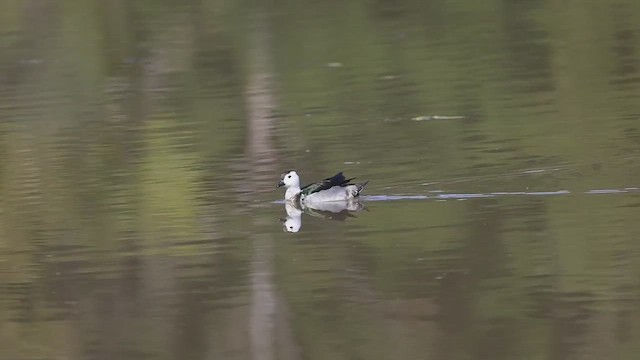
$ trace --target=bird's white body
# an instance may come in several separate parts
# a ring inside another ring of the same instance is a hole
[[[285,195],[285,200],[288,201],[295,201],[298,195],[300,194],[301,190],[301,189],[299,185],[297,186],[291,186],[286,188]]]
[[[285,195],[285,201],[305,203],[330,202],[335,201],[343,201],[357,198],[367,182],[360,184],[349,184],[350,179],[345,179],[341,172],[330,178],[324,179],[322,182],[311,184],[303,188],[300,185],[300,177],[294,170],[282,173],[278,187],[284,186],[286,188]]]
[[[358,195],[359,191],[357,188],[357,185],[349,185],[344,187],[338,186],[334,186],[329,189],[314,193],[306,196],[302,195],[300,201],[305,203],[322,202],[327,202],[344,201],[354,199]]]

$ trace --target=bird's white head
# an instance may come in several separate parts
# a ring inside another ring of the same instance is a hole
[[[291,170],[289,171],[283,172],[280,177],[280,181],[277,186],[278,187],[283,187],[287,188],[292,187],[300,187],[300,179],[298,175],[295,170]]]
[[[283,187],[283,186],[287,189],[285,195],[285,200],[291,200],[300,193],[300,179],[298,175],[295,170],[292,170],[281,173],[280,180],[276,187]]]

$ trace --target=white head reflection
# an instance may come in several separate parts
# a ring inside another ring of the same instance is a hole
[[[296,233],[300,230],[302,223],[301,214],[302,216],[302,210],[298,208],[294,205],[290,203],[285,203],[285,209],[287,213],[287,217],[283,221],[283,231],[288,232]]]
[[[296,217],[287,217],[285,221],[283,223],[283,230],[287,232],[296,233],[300,230],[301,226],[301,219],[300,217],[294,218]]]

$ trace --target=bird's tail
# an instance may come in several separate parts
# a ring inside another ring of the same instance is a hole
[[[354,196],[358,196],[360,193],[368,183],[370,181],[365,181],[364,183],[354,184],[355,186],[355,194],[352,195]]]

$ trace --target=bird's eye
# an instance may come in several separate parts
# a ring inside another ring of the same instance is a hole
[[[293,226],[290,226],[289,229],[293,229]]]
[[[287,178],[291,178],[291,175],[288,175]]]

